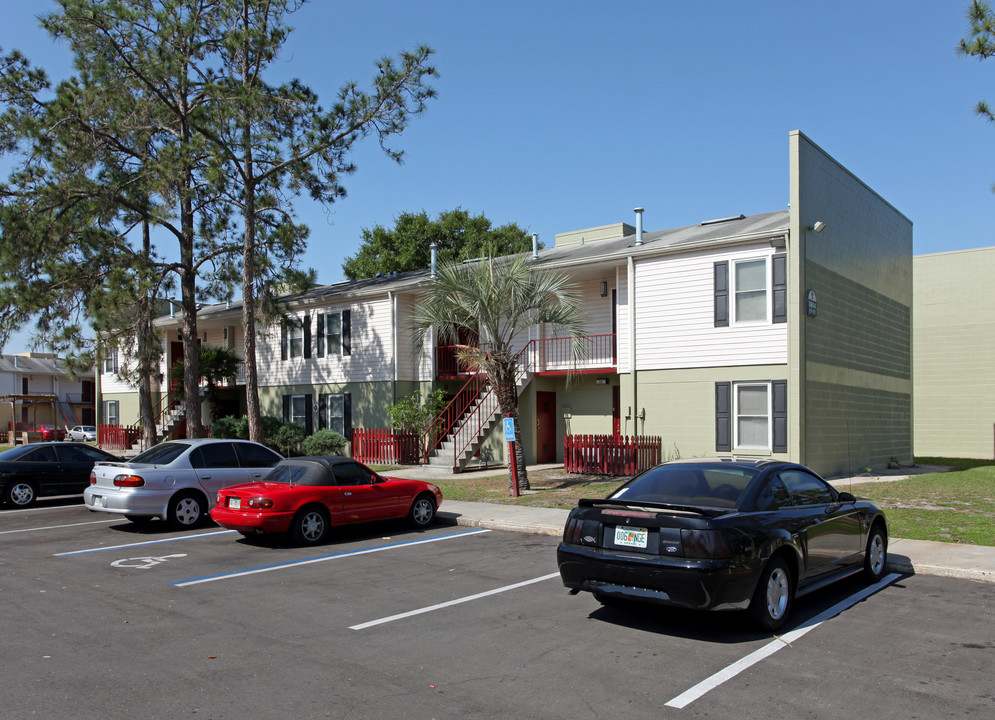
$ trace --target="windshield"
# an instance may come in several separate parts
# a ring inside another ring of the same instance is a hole
[[[186,451],[190,447],[187,443],[167,442],[155,446],[133,458],[130,462],[137,464],[154,464],[158,465],[169,464]]]
[[[683,464],[657,466],[635,478],[608,497],[628,501],[725,508],[737,507],[748,485],[758,472],[749,468],[731,467],[717,463]]]

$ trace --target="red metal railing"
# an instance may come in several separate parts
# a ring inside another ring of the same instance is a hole
[[[573,340],[569,337],[540,339],[529,341],[533,347],[535,372],[540,374],[547,373],[563,373],[605,370],[617,366],[616,334],[584,336],[578,338],[579,351],[575,353]]]
[[[566,472],[612,475],[633,475],[661,463],[662,439],[657,436],[634,436],[592,435],[567,435],[564,441],[564,468]]]
[[[352,457],[362,462],[381,464],[418,464],[420,455],[420,437],[417,433],[388,429],[353,429],[352,442]]]
[[[173,410],[181,404],[182,398],[182,391],[170,390],[160,397],[160,399],[153,408],[153,415],[155,419],[155,425],[158,436],[158,428],[163,425],[165,417]],[[125,429],[130,433],[134,433],[136,438],[133,442],[142,442],[143,438],[143,433],[141,419]],[[149,449],[142,446],[142,450]],[[165,438],[158,438],[161,441]]]
[[[471,376],[437,417],[432,424],[422,435],[419,442],[424,462],[428,463],[428,457],[452,431],[465,415],[470,412],[474,402],[480,397],[482,391],[489,384],[486,375],[476,374]]]

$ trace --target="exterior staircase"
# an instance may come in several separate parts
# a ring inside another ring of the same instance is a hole
[[[502,416],[497,396],[489,382],[485,382],[478,394],[453,425],[452,429],[428,456],[426,461],[429,465],[447,468],[455,472],[462,472],[476,454],[487,437],[496,425],[500,424]],[[520,365],[516,380],[517,390],[519,397],[531,380],[533,374]]]
[[[156,421],[156,433],[160,441],[168,437],[185,419],[185,404],[180,400],[166,407],[159,416]],[[137,438],[131,446],[131,450],[137,453],[145,450],[141,432],[137,432]]]

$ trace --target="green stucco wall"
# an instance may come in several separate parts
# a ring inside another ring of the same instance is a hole
[[[916,456],[986,458],[995,458],[995,282],[995,247],[980,249],[919,256],[913,260],[915,292],[913,333],[915,394],[914,403]]]

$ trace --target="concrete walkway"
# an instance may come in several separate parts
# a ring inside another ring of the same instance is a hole
[[[995,583],[995,548],[952,543],[923,541],[891,537],[888,549],[888,569],[897,572],[955,577]],[[561,536],[569,510],[529,507],[492,503],[453,501],[444,501],[439,512],[440,521],[465,526],[555,536]],[[507,469],[502,467],[475,470],[470,473],[457,474],[429,466],[412,466],[383,473],[391,476],[432,481],[438,479],[454,479],[471,475],[506,476]],[[916,467],[830,480],[835,487],[847,490],[860,483],[900,480],[913,474],[942,471],[947,468],[926,468]],[[530,466],[528,471],[561,468],[562,464]]]

